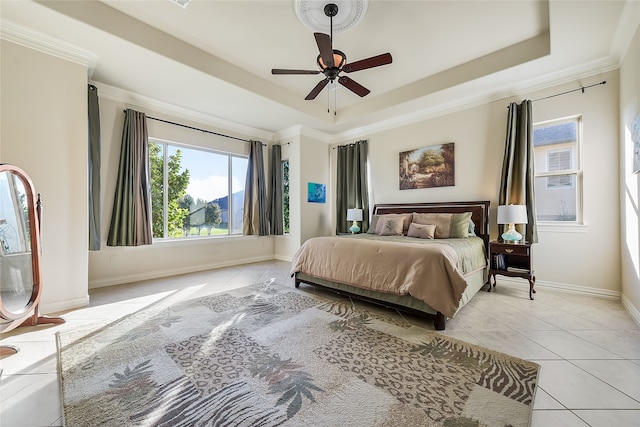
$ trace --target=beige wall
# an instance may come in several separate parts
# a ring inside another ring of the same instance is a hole
[[[534,246],[534,266],[539,285],[578,289],[585,292],[614,296],[619,295],[620,287],[619,215],[617,191],[618,185],[618,154],[616,141],[618,137],[618,84],[617,71],[575,82],[491,103],[397,128],[362,136],[356,139],[368,139],[371,182],[371,203],[425,202],[465,200],[490,200],[492,204],[491,215],[492,237],[497,237],[496,210],[505,137],[507,107],[509,102],[524,99],[534,99],[604,80],[609,83],[589,90],[583,95],[579,92],[533,103],[534,122],[582,114],[584,134],[582,148],[585,187],[584,206],[585,227],[580,227],[578,232],[554,231],[539,231],[540,243]],[[456,169],[455,186],[425,189],[399,190],[398,171],[398,156],[400,152],[447,142],[455,142]]]
[[[633,153],[633,144],[630,131],[633,120],[640,115],[640,26],[636,31],[620,69],[620,194],[621,226],[620,230],[621,242],[621,266],[623,303],[640,324],[640,173],[636,174],[632,173]]]
[[[334,198],[333,194],[330,189],[329,180],[329,145],[307,136],[301,136],[301,149],[300,166],[301,170],[299,183],[300,187],[300,213],[301,243],[313,237],[328,235],[330,222],[329,211],[331,205],[330,201]],[[308,183],[313,183],[324,184],[326,187],[326,203],[322,203],[308,202]]]
[[[117,174],[125,107],[145,112],[149,116],[155,117],[246,139],[255,137],[231,132],[153,111],[152,107],[125,103],[110,94],[111,89],[98,84],[100,101],[100,116],[102,136],[102,168],[101,172],[102,188],[102,225],[102,250],[89,252],[89,287],[92,288],[225,266],[264,260],[273,259],[274,242],[272,237],[245,236],[236,236],[180,241],[157,242],[152,245],[136,247],[109,247],[106,243],[111,216]],[[152,120],[147,120],[148,133],[149,137],[188,144],[238,154],[248,154],[248,143],[188,129]],[[268,164],[269,150],[265,148],[265,164]]]
[[[282,158],[289,159],[290,169],[290,234],[283,236],[275,236],[275,258],[289,261],[302,243],[310,238],[330,234],[330,218],[333,196],[329,175],[329,147],[327,143],[305,134],[303,128],[297,128],[289,131],[292,136],[280,139],[278,143],[283,143]],[[311,203],[307,201],[308,182],[325,184],[327,190],[326,203]]]
[[[2,148],[0,162],[16,164],[30,175],[37,192],[41,193],[43,205],[41,270],[42,286],[41,312],[48,313],[87,304],[87,239],[87,67],[7,41],[1,40],[2,59],[0,69],[2,94],[0,102],[0,141]]]

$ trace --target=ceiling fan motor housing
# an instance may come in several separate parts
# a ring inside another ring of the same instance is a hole
[[[317,59],[317,63],[324,75],[332,81],[336,78],[345,65],[347,61],[346,55],[342,51],[334,49],[333,52],[334,67],[327,67],[327,66],[322,59],[321,55],[318,55]]]

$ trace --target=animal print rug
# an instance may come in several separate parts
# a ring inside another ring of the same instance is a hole
[[[383,426],[529,426],[539,366],[412,325],[394,311],[317,296],[302,291],[268,282],[220,294],[186,298],[178,292],[138,312],[103,327],[57,333],[59,369],[62,381],[65,426]]]

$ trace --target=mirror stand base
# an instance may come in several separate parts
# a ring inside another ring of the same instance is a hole
[[[15,354],[19,351],[19,348],[14,346],[8,345],[0,345],[0,357],[7,356]]]
[[[24,321],[20,326],[35,326],[45,324],[61,324],[66,323],[64,319],[60,317],[36,316],[32,316]]]

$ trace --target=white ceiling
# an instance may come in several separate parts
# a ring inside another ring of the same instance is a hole
[[[402,120],[482,99],[494,99],[616,68],[640,17],[639,0],[505,1],[409,1],[371,0],[363,20],[354,27],[334,35],[333,47],[344,51],[351,62],[386,52],[393,54],[393,64],[348,74],[372,92],[363,99],[342,87],[324,91],[312,102],[303,99],[323,75],[271,75],[271,68],[315,69],[318,50],[311,30],[297,20],[293,0],[261,1],[216,1],[194,0],[184,9],[168,0],[138,1],[1,1],[2,36],[13,41],[37,37],[58,42],[84,53],[91,59],[90,80],[136,94],[179,109],[270,132],[301,125],[332,135],[347,134],[357,129],[394,120]],[[337,105],[337,114],[327,113],[328,106]]]

